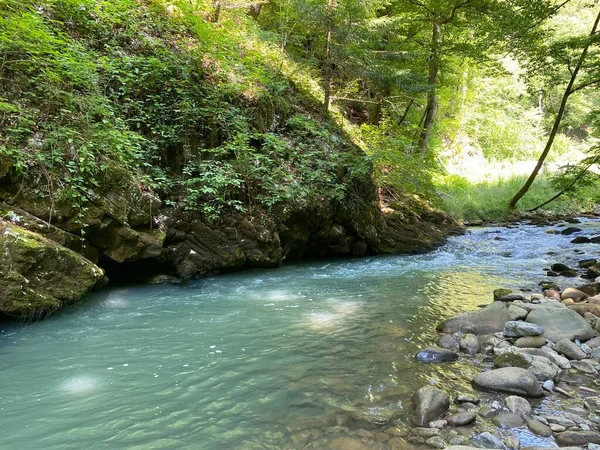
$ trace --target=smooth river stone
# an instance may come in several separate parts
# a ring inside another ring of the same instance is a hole
[[[556,442],[561,446],[579,446],[589,444],[591,443],[596,444],[600,444],[600,434],[596,432],[590,431],[564,431],[566,432],[559,433],[556,437]]]
[[[461,336],[460,343],[460,349],[464,352],[468,354],[473,355],[479,352],[481,347],[480,346],[478,339],[476,335],[467,333]]]
[[[544,329],[536,324],[526,322],[518,321],[509,321],[505,323],[503,332],[504,336],[511,337],[535,336],[539,336],[544,333]]]
[[[430,386],[425,386],[416,391],[411,398],[413,409],[413,414],[412,419],[414,424],[421,427],[427,426],[431,422],[439,418],[448,411],[450,403],[450,398],[445,392]]]
[[[542,336],[524,336],[516,340],[514,344],[516,347],[523,348],[539,348],[543,347],[546,343],[546,339]]]
[[[429,346],[420,350],[416,355],[416,359],[421,362],[431,363],[446,362],[450,362],[458,360],[459,354],[451,350],[445,348],[434,346]]]
[[[546,425],[536,420],[528,420],[527,423],[528,428],[534,433],[538,435],[543,437],[547,437],[551,436],[553,432],[552,431],[549,426]]]
[[[553,345],[552,349],[560,354],[564,355],[566,357],[571,360],[578,360],[585,359],[587,356],[579,346],[567,339],[561,339]]]
[[[476,419],[476,414],[472,412],[465,412],[461,413],[454,414],[449,416],[445,419],[449,425],[456,426],[464,426],[473,423]]]
[[[577,339],[585,341],[595,336],[594,331],[585,319],[575,312],[565,307],[566,308],[543,308],[537,309],[529,313],[526,321],[538,325],[544,329],[544,337],[553,342],[557,342],[562,339],[567,339],[572,340]]]
[[[473,378],[473,385],[477,388],[487,391],[502,392],[535,397],[539,397],[543,396],[543,391],[535,375],[526,369],[515,367],[505,367],[480,373]]]
[[[529,402],[524,398],[517,396],[513,395],[505,398],[505,402],[508,408],[512,413],[522,417],[526,417],[531,416],[532,408]]]
[[[508,311],[510,318],[510,320],[522,320],[526,318],[528,314],[528,311],[516,305],[512,304],[508,306]]]
[[[584,300],[588,297],[588,295],[580,290],[575,288],[566,288],[561,294],[561,300],[566,300],[564,299],[570,298],[577,302]]]
[[[511,413],[502,413],[492,418],[492,422],[498,427],[502,429],[507,429],[520,427],[524,424],[524,420],[519,416],[515,414]]]
[[[478,311],[473,311],[460,314],[444,322],[441,326],[439,331],[443,333],[453,333],[458,332],[469,333],[479,335],[491,334],[502,331],[506,322],[510,320],[507,307],[505,303],[496,301]]]

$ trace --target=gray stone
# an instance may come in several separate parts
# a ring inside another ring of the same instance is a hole
[[[503,441],[507,448],[512,449],[518,449],[520,446],[520,439],[512,433],[508,433],[506,437],[504,437]]]
[[[555,385],[553,381],[551,380],[546,380],[542,385],[543,389],[547,391],[552,392],[554,389]]]
[[[554,432],[562,432],[566,430],[566,427],[563,426],[558,424],[551,423],[550,425],[549,423],[549,428]]]
[[[559,367],[551,362],[548,358],[536,356],[533,356],[533,361],[527,369],[534,374],[539,381],[543,382],[547,380],[552,380],[553,382],[560,371]]]
[[[443,439],[439,436],[435,436],[426,440],[425,443],[430,447],[438,449],[443,449],[447,446]]]
[[[431,437],[434,436],[438,436],[442,433],[441,432],[440,430],[436,428],[420,427],[416,427],[416,428],[411,429],[411,433],[415,435],[426,439]]]
[[[452,426],[463,426],[468,425],[472,423],[476,420],[476,414],[472,412],[462,412],[464,413],[459,413],[451,415],[445,418],[448,424]]]
[[[576,344],[567,339],[562,339],[556,342],[552,348],[557,352],[572,360],[578,360],[585,359],[586,355]]]
[[[458,339],[454,336],[449,334],[441,334],[437,341],[437,346],[443,348],[453,350],[458,350],[459,348],[459,343]]]
[[[475,446],[479,448],[494,449],[503,449],[504,447],[502,441],[497,437],[488,432],[484,432],[479,434],[472,437],[471,440]]]
[[[600,347],[597,347],[592,350],[591,357],[596,360],[600,360]]]
[[[567,339],[572,340],[577,339],[585,341],[594,337],[595,333],[587,321],[577,313],[566,308],[542,308],[532,311],[528,316],[526,321],[541,326],[544,330],[544,337],[553,342],[557,342],[562,339]]]
[[[541,349],[551,361],[562,369],[570,369],[571,367],[570,361],[564,356],[560,355],[549,347],[546,346],[541,348]]]
[[[473,382],[475,387],[483,390],[492,391],[503,392],[534,397],[539,397],[543,396],[543,391],[535,375],[526,369],[514,367],[505,367],[480,373],[474,377]]]
[[[556,442],[561,446],[579,446],[589,444],[591,443],[596,444],[600,444],[600,434],[596,432],[590,431],[564,431],[566,432],[559,433],[556,437]]]
[[[596,369],[587,361],[572,361],[571,366],[572,364],[572,367],[581,372],[591,375],[597,374],[598,373]]]
[[[592,348],[593,349],[600,347],[600,336],[598,337],[596,337],[586,342],[586,344]]]
[[[477,404],[481,401],[480,400],[476,395],[470,394],[460,394],[456,397],[455,402],[458,403],[470,403]]]
[[[510,318],[510,320],[514,321],[515,320],[523,320],[527,317],[528,313],[528,311],[516,305],[512,304],[511,303],[508,307],[508,311]]]
[[[462,336],[460,340],[460,349],[464,352],[472,355],[478,353],[480,350],[480,345],[477,336],[473,334],[467,333]]]
[[[524,424],[524,420],[518,415],[511,413],[502,413],[492,418],[492,422],[498,427],[502,429],[507,429],[520,427]]]
[[[546,339],[542,336],[524,336],[526,337],[521,337],[516,340],[514,346],[521,348],[539,348],[543,347],[546,343]]]
[[[524,398],[517,396],[513,396],[506,397],[505,402],[508,408],[512,413],[522,417],[526,417],[531,416],[532,408],[528,401]]]
[[[552,431],[549,426],[546,425],[538,421],[534,420],[528,420],[527,423],[528,428],[534,433],[540,436],[547,437],[552,436]]]
[[[542,335],[544,332],[543,328],[535,324],[527,322],[519,321],[509,321],[505,323],[503,331],[504,335],[508,337],[538,336]]]
[[[470,333],[477,335],[492,334],[503,330],[505,324],[510,318],[506,304],[499,302],[494,302],[480,310],[463,313],[448,320],[441,325],[440,331],[444,333],[453,333],[457,332]]]
[[[434,346],[429,346],[420,350],[416,355],[416,359],[421,362],[431,363],[448,362],[455,361],[459,359],[459,354],[451,350],[445,348]]]
[[[445,392],[430,386],[426,386],[419,389],[412,397],[413,414],[412,419],[414,424],[422,427],[439,418],[447,412],[449,408],[450,402],[449,396]]]

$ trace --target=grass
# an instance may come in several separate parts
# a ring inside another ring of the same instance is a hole
[[[527,176],[516,176],[490,181],[472,183],[460,176],[451,175],[437,181],[437,187],[441,197],[439,206],[459,221],[476,221],[481,220],[488,221],[503,220],[508,212],[508,204],[513,195],[522,187],[526,180]],[[541,210],[554,214],[575,214],[592,210],[600,199],[599,191],[596,186],[587,186],[567,195],[562,196]],[[517,212],[523,213],[535,207],[555,195],[557,191],[548,177],[538,177],[529,191],[521,200],[517,206]]]

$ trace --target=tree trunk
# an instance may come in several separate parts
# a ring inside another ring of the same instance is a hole
[[[327,26],[326,46],[325,63],[324,86],[324,98],[323,109],[326,113],[329,109],[331,93],[331,86],[332,66],[331,57],[332,35],[332,28],[331,21],[332,19],[329,14],[328,18],[329,22]],[[328,0],[327,7],[327,11],[330,12],[333,8],[333,0]]]
[[[439,21],[435,20],[432,25],[432,37],[430,51],[430,55],[428,61],[428,84],[429,90],[427,98],[424,127],[421,134],[419,142],[420,153],[421,157],[425,157],[433,128],[437,106],[436,86],[439,67],[439,50],[441,30],[441,25]]]
[[[524,185],[515,195],[510,201],[508,208],[510,213],[514,211],[519,200],[527,193],[538,174],[552,146],[564,114],[569,96],[574,92],[572,90],[578,74],[586,58],[589,47],[592,43],[591,38],[584,47],[566,88],[556,117],[545,147],[535,167]],[[594,24],[590,36],[595,34],[600,21],[600,10]]]
[[[214,0],[213,3],[213,10],[209,18],[209,21],[214,23],[218,22],[220,16],[221,8],[221,4],[219,0]]]

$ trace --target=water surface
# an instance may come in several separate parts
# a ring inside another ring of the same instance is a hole
[[[421,365],[412,358],[417,349],[435,339],[435,326],[446,317],[491,301],[491,291],[498,287],[534,287],[543,277],[543,268],[558,260],[571,261],[597,254],[597,244],[569,245],[570,237],[547,234],[544,228],[526,226],[516,229],[474,229],[431,254],[289,264],[279,269],[259,270],[201,280],[178,286],[169,285],[109,288],[46,321],[23,326],[4,325],[0,334],[0,421],[3,431],[0,448],[13,449],[290,449],[306,447],[326,448],[332,426],[339,424],[351,429],[394,416],[406,422],[412,393],[419,387],[433,382],[449,389],[468,390],[472,367],[457,365]],[[597,223],[588,222],[582,227],[597,229]],[[560,258],[546,253],[559,252]]]

